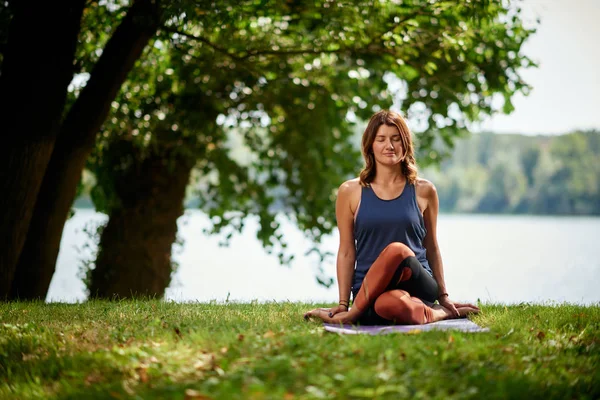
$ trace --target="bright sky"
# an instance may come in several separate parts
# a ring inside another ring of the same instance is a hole
[[[482,124],[481,129],[497,132],[534,134],[538,133],[551,134],[565,133],[578,129],[600,129],[600,0],[525,0],[521,3],[527,20],[535,20],[536,15],[540,17],[541,22],[536,33],[524,44],[522,51],[539,64],[539,68],[523,71],[522,78],[534,87],[529,96],[514,96],[515,111],[509,115],[497,115]]]

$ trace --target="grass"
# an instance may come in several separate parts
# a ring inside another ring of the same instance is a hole
[[[472,318],[476,323],[491,328],[489,333],[428,332],[377,336],[326,334],[319,323],[303,321],[302,312],[317,305],[295,303],[241,304],[180,304],[155,300],[134,300],[113,302],[92,301],[81,304],[0,303],[0,399],[50,398],[55,399],[107,398],[126,399],[306,399],[310,398],[359,399],[384,398],[449,399],[510,398],[545,399],[600,398],[600,306],[553,305],[482,305],[483,313]]]

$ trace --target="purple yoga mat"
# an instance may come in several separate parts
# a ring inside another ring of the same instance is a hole
[[[452,319],[421,325],[402,325],[380,326],[363,326],[332,324],[324,324],[325,331],[341,334],[364,334],[375,335],[395,333],[406,333],[420,331],[443,330],[452,330],[466,332],[488,332],[490,328],[483,328],[468,319]]]

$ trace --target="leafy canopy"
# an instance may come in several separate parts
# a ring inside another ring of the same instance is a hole
[[[466,122],[497,111],[511,112],[513,94],[529,90],[519,74],[520,68],[535,65],[521,51],[521,45],[534,30],[524,27],[519,9],[499,0],[479,1],[274,1],[207,2],[179,0],[163,3],[164,23],[136,66],[115,102],[89,165],[99,178],[94,197],[97,206],[106,212],[120,203],[113,189],[115,176],[136,163],[136,158],[170,149],[187,161],[197,163],[200,206],[213,220],[213,231],[229,235],[243,227],[244,219],[251,214],[260,216],[259,238],[268,249],[278,246],[282,263],[289,261],[276,215],[280,213],[294,222],[315,243],[333,229],[335,189],[344,180],[357,175],[361,167],[356,137],[357,127],[375,111],[392,106],[394,100],[401,100],[401,108],[424,127],[416,136],[421,164],[427,164],[441,156],[433,148],[434,139],[441,138],[448,148],[466,127]],[[78,54],[81,77],[89,72],[117,21],[127,10],[126,4],[101,3],[87,9]],[[136,145],[141,151],[110,153],[122,140]],[[394,80],[401,83],[402,93],[395,93],[387,83]],[[494,107],[497,96],[505,100],[501,110]]]

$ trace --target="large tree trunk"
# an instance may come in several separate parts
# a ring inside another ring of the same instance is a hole
[[[158,10],[155,0],[138,0],[132,5],[127,14],[107,44],[98,62],[91,73],[89,81],[70,110],[60,130],[52,156],[47,168],[36,204],[26,242],[21,253],[10,296],[14,298],[26,299],[45,298],[54,271],[65,221],[74,200],[78,183],[87,158],[93,147],[97,133],[109,112],[110,106],[127,75],[158,28]]]
[[[91,297],[110,298],[122,298],[136,296],[162,296],[171,279],[172,266],[171,261],[171,249],[176,238],[177,220],[183,213],[183,202],[193,163],[173,153],[153,154],[138,162],[116,178],[115,190],[121,206],[110,212],[108,223],[102,232],[95,269],[92,270],[89,289]],[[130,159],[139,160],[136,156]]]
[[[37,197],[53,148],[65,105],[68,85],[73,75],[73,61],[85,0],[55,1],[16,1],[15,13],[11,23],[0,79],[0,127],[4,136],[4,143],[0,148],[0,209],[3,215],[0,226],[0,301],[9,296],[19,256],[25,242]]]

